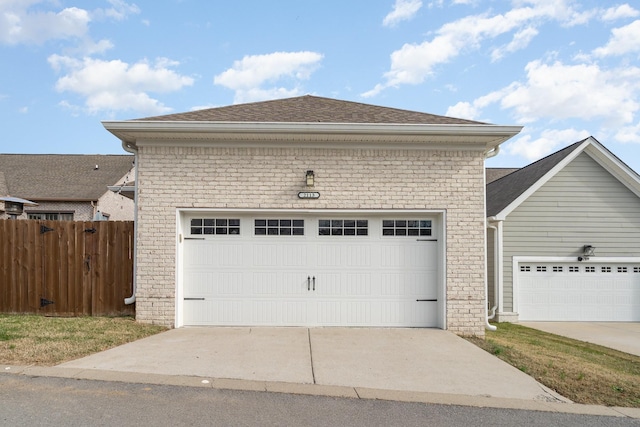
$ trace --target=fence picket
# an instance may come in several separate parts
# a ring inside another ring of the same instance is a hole
[[[90,222],[20,220],[0,220],[0,313],[36,313],[55,316],[110,315],[134,315],[134,305],[124,305],[124,298],[131,296],[133,279],[133,222],[108,221]],[[41,308],[41,299],[54,302]]]

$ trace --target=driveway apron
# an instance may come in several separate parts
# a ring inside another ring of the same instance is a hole
[[[640,322],[520,322],[521,325],[566,337],[599,345],[635,355],[640,356]]]
[[[440,393],[554,401],[562,398],[544,387],[529,376],[450,332],[437,329],[351,328],[294,328],[204,327],[175,329],[58,366],[66,368],[243,380],[327,385],[374,389]]]

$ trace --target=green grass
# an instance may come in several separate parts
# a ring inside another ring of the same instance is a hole
[[[46,317],[34,315],[10,315],[0,314],[0,363],[20,365],[42,365],[49,366],[98,352],[164,331],[166,328],[158,326],[138,323],[129,317],[84,317],[68,318]]]
[[[593,344],[567,338],[511,323],[499,323],[497,331],[487,331],[485,339],[467,338],[472,342],[492,354],[535,378],[539,382],[577,403],[627,407],[640,407],[640,357]]]

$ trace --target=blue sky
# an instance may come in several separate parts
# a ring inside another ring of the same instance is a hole
[[[123,154],[119,141],[102,127],[101,120],[123,120],[203,108],[309,94],[508,125],[524,125],[523,132],[503,145],[500,155],[487,161],[488,166],[521,167],[591,134],[636,171],[640,173],[640,6],[635,2],[548,0],[481,1],[477,0],[223,0],[209,1],[183,0],[97,0],[91,1],[43,0],[0,0],[0,112],[2,116],[1,153],[60,153]]]

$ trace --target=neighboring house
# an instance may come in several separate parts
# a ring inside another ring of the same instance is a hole
[[[137,228],[136,319],[176,327],[188,325],[369,326],[416,327],[437,327],[463,334],[483,335],[486,321],[484,160],[497,151],[496,147],[520,131],[520,126],[501,126],[422,113],[311,96],[230,106],[136,120],[103,122],[105,127],[122,141],[124,149],[137,155]]]
[[[595,139],[590,137],[523,168],[499,177],[504,170],[487,170],[487,201],[489,306],[497,306],[497,320],[505,321],[640,321],[640,176],[617,158]]]
[[[0,154],[0,194],[7,195],[36,202],[36,206],[24,206],[24,212],[18,219],[68,220],[85,221],[96,219],[127,220],[134,220],[134,204],[132,200],[109,190],[108,186],[116,186],[133,179],[134,155],[78,155],[24,154]],[[8,218],[0,201],[0,219]]]

